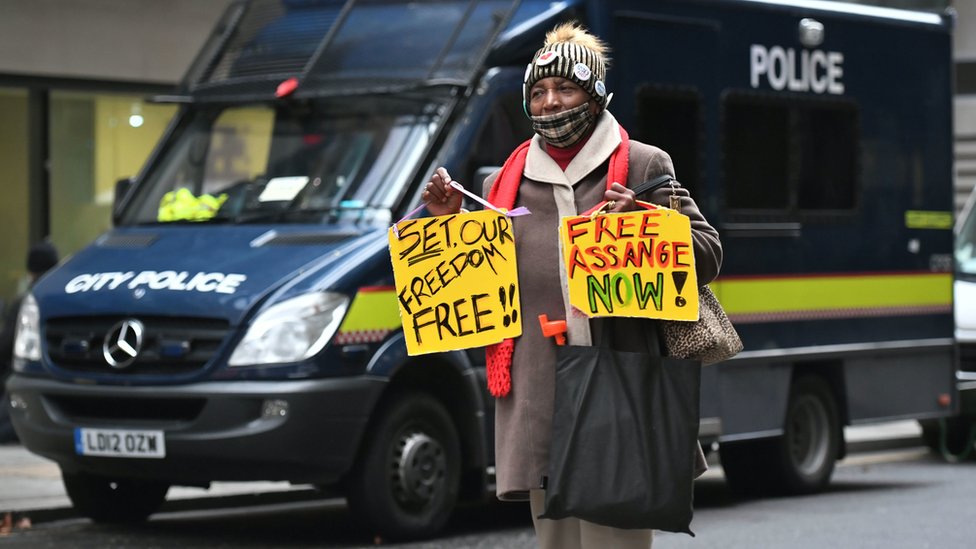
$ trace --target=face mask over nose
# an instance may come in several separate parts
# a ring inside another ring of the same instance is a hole
[[[571,146],[584,137],[592,126],[595,118],[589,107],[589,101],[575,108],[549,115],[531,116],[532,123],[534,131],[538,134],[549,144],[553,146],[563,148]]]

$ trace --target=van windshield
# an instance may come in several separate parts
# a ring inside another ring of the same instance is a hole
[[[957,268],[957,273],[961,276],[968,278],[976,278],[976,206],[969,208],[967,216],[963,223],[959,232],[956,236],[956,241],[955,256]]]
[[[391,210],[411,180],[417,164],[427,149],[441,110],[427,100],[363,96],[352,99],[324,99],[297,103],[194,107],[184,122],[180,124],[158,162],[151,167],[122,216],[122,225],[199,222],[220,223],[259,223],[270,222],[317,223],[355,215],[388,221]]]

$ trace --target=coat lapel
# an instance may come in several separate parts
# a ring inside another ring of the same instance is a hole
[[[573,159],[567,167],[565,174],[566,179],[574,186],[596,169],[602,166],[617,148],[621,142],[618,123],[608,111],[604,111],[599,117],[592,135],[580,151]]]

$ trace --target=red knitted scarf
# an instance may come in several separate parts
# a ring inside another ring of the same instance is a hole
[[[518,146],[504,164],[489,192],[488,201],[497,207],[510,210],[514,207],[522,177],[531,139]],[[508,338],[499,343],[490,345],[486,348],[487,382],[490,393],[497,398],[505,396],[511,391],[511,365],[515,339]],[[607,180],[608,190],[614,181],[626,186],[629,156],[629,137],[626,131],[620,126],[621,143],[610,156]]]

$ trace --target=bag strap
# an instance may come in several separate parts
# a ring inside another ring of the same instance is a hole
[[[676,211],[681,211],[681,202],[680,198],[675,191],[675,186],[677,182],[671,174],[664,174],[652,180],[642,183],[633,189],[635,196],[654,190],[666,184],[670,184],[671,190],[671,194],[669,198],[669,208]]]
[[[664,174],[651,180],[641,183],[632,189],[635,195],[636,196],[655,190],[660,187],[673,181],[674,177],[669,174]]]
[[[594,216],[609,213],[609,211],[605,211],[610,205],[610,201],[602,201],[592,208],[580,214],[582,216]],[[649,210],[654,210],[662,207],[649,202],[639,200],[635,200],[635,204],[640,207]]]

